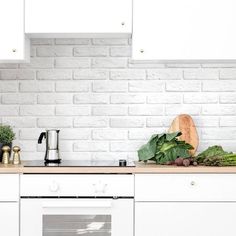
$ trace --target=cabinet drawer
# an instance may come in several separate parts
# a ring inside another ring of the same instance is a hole
[[[12,201],[18,201],[19,197],[19,175],[15,174],[0,174],[0,202],[3,201],[11,202]]]
[[[67,175],[44,175],[21,175],[21,196],[76,196],[80,197],[91,196],[134,196],[134,176],[130,175]]]
[[[145,175],[140,174],[135,176],[135,200],[138,201],[236,201],[236,174],[143,174]]]

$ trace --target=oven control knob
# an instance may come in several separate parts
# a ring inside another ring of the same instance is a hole
[[[52,184],[50,186],[50,191],[53,192],[58,192],[59,188],[59,186],[56,182],[52,182]]]

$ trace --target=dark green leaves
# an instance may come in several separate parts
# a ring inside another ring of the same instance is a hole
[[[181,157],[185,158],[190,157],[189,150],[193,149],[193,147],[189,144],[184,141],[180,141],[176,138],[179,137],[182,133],[180,132],[176,132],[172,133],[154,134],[148,142],[148,143],[142,146],[138,151],[139,160],[142,161],[154,160],[158,164],[165,164],[169,162],[173,162],[176,158]]]

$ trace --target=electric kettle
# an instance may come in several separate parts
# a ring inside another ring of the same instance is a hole
[[[45,158],[45,162],[49,162],[58,163],[61,161],[59,153],[59,134],[60,130],[46,130],[46,132],[42,132],[39,137],[38,142],[40,144],[41,144],[44,137],[46,140],[46,149]]]

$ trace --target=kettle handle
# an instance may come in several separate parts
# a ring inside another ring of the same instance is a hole
[[[42,132],[39,137],[38,140],[38,144],[41,144],[44,137],[45,139],[46,137],[46,132]]]

